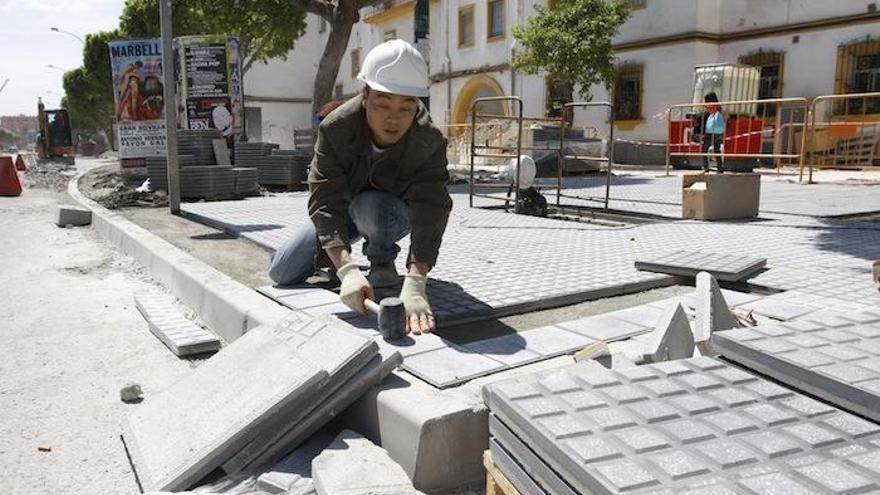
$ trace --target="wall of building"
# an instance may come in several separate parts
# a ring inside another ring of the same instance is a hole
[[[868,12],[868,5],[876,2],[864,0],[724,0],[721,4],[721,33],[727,33],[807,22]]]

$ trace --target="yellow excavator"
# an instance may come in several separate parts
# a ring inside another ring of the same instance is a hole
[[[37,138],[37,152],[40,160],[51,161],[60,161],[73,165],[75,160],[75,152],[73,144],[69,115],[67,109],[46,110],[42,100],[38,98],[38,112],[39,134]]]

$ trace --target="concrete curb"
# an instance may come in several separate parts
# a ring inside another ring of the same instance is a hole
[[[131,256],[148,270],[149,274],[195,312],[215,332],[228,343],[233,341],[255,326],[275,323],[290,311],[287,309],[183,251],[115,212],[111,211],[81,194],[78,187],[81,172],[68,183],[68,193],[78,203],[92,211],[92,224],[97,231],[123,253]]]

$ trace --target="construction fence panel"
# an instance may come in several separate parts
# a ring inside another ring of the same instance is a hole
[[[812,181],[813,168],[863,168],[880,166],[880,92],[825,95],[814,98],[810,105],[810,119],[805,150],[805,161],[809,169],[809,181]],[[803,165],[800,171],[801,180],[803,180]]]
[[[690,160],[700,160],[698,164],[708,160],[714,160],[726,170],[749,170],[759,165],[780,167],[786,165],[802,166],[809,107],[809,101],[805,98],[797,97],[709,103],[691,103],[672,105],[667,112],[667,123],[668,135],[666,151],[666,172],[668,176],[673,165],[692,165]],[[705,146],[703,127],[709,105],[719,105],[726,118],[726,128],[720,153]]]
[[[557,195],[556,202],[558,209],[563,207],[563,198],[581,201],[602,203],[604,210],[608,209],[613,168],[614,146],[614,131],[615,117],[613,104],[606,102],[573,102],[564,105],[560,123],[558,164],[557,169]],[[581,109],[590,121],[603,122],[598,126],[574,127],[575,109]],[[571,187],[565,179],[577,173],[586,179],[582,187]],[[597,180],[603,182],[602,187],[592,187]],[[601,117],[595,118],[596,111],[604,113]],[[591,172],[600,172],[597,176]],[[594,194],[599,191],[599,195]]]

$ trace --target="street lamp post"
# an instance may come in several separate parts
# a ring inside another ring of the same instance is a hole
[[[85,43],[83,39],[79,36],[71,32],[59,29],[58,27],[51,27],[50,29],[51,31],[66,34],[71,36],[75,38],[80,41],[84,46],[86,44]]]

